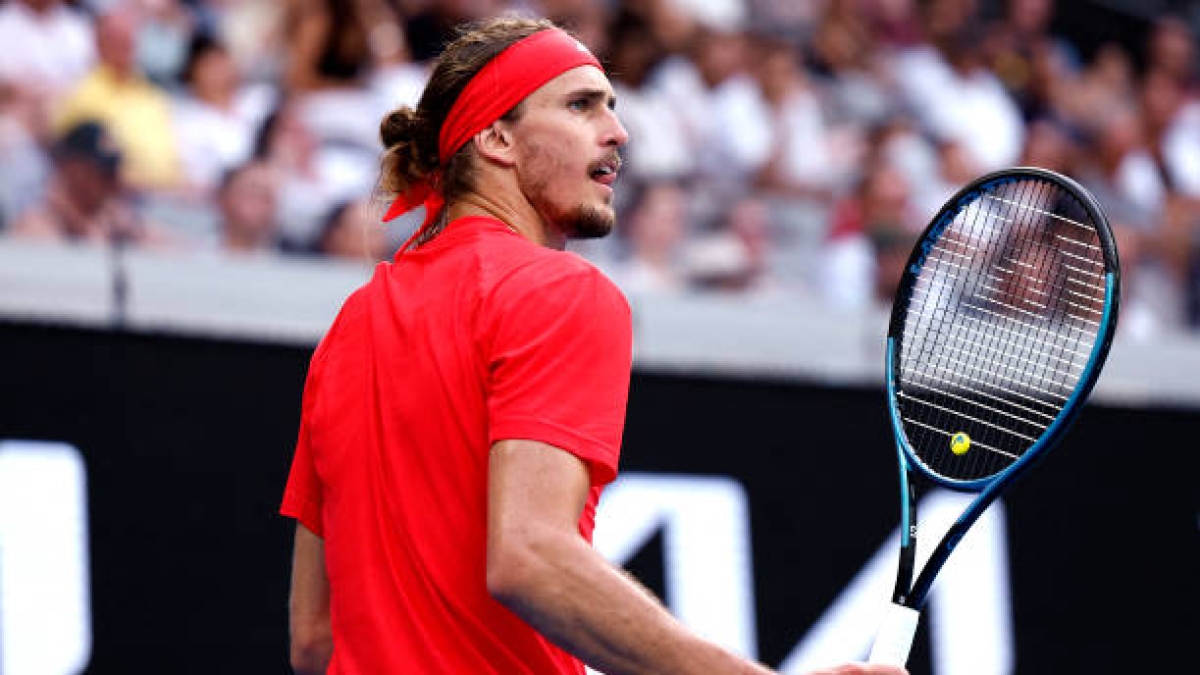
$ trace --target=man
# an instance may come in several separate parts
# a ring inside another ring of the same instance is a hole
[[[42,199],[22,213],[11,225],[9,234],[22,238],[77,243],[105,244],[120,240],[138,244],[167,244],[167,238],[140,218],[125,192],[119,174],[122,157],[115,143],[103,126],[93,121],[86,121],[72,128],[55,142],[51,150],[53,173]]]
[[[278,252],[277,187],[274,173],[266,163],[256,160],[251,160],[227,171],[220,182],[217,192],[217,202],[220,213],[219,247],[223,252],[238,255],[258,255]]]
[[[602,236],[613,228],[612,188],[626,134],[613,112],[612,89],[592,54],[549,22],[499,18],[462,35],[442,54],[417,108],[394,111],[381,125],[385,152],[381,185],[400,194],[385,220],[423,202],[428,219],[390,264],[381,264],[370,282],[351,297],[314,356],[305,390],[300,436],[282,511],[298,519],[291,596],[292,662],[299,673],[583,673],[583,661],[607,673],[765,673],[770,672],[691,634],[635,583],[603,560],[589,544],[598,492],[615,476],[631,361],[630,309],[617,289],[587,262],[561,250],[569,237]],[[894,673],[900,670],[847,667],[835,672]]]
[[[180,187],[182,176],[169,97],[139,71],[136,56],[136,39],[143,18],[136,8],[127,4],[118,3],[97,16],[95,31],[95,45],[98,62],[65,96],[56,115],[54,125],[57,130],[68,128],[82,120],[93,119],[103,123],[112,135],[124,156],[122,179],[134,190],[165,190]]]

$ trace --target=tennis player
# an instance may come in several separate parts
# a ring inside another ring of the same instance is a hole
[[[382,188],[398,195],[385,220],[423,204],[427,220],[390,263],[380,264],[371,280],[351,296],[313,356],[304,393],[301,429],[281,512],[297,519],[290,607],[293,668],[300,673],[583,674],[585,662],[606,673],[768,673],[764,669],[690,633],[644,590],[597,554],[590,544],[599,490],[615,478],[631,364],[631,313],[620,291],[586,261],[562,250],[568,238],[605,236],[614,226],[613,187],[627,133],[614,115],[612,88],[591,52],[546,21],[503,18],[475,26],[449,45],[438,61],[416,110],[402,107],[383,120]],[[837,673],[898,673],[898,669],[845,666]]]

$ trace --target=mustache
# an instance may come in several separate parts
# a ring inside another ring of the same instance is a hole
[[[589,172],[594,172],[604,167],[611,167],[614,173],[618,173],[623,166],[624,161],[619,153],[615,149],[612,153],[601,159],[594,162],[589,165]]]

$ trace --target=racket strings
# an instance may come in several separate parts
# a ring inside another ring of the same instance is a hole
[[[1083,204],[1056,184],[1035,179],[1024,179],[990,186],[963,206],[928,252],[912,289],[900,336],[898,396],[902,421],[915,454],[935,473],[968,481],[996,474],[1018,459],[1055,420],[1085,372],[1103,315],[1106,270],[1099,236]],[[954,440],[960,432],[969,436],[969,450]]]

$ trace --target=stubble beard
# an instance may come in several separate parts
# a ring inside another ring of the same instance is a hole
[[[580,205],[572,216],[561,222],[560,226],[568,239],[596,239],[605,237],[611,233],[615,225],[615,219],[613,213],[610,209],[600,209],[592,206]]]
[[[568,174],[571,169],[561,163],[551,160],[552,154],[548,152],[539,144],[530,144],[530,157],[533,162],[541,163],[550,168],[535,178],[524,191],[537,210],[568,239],[582,240],[603,238],[611,233],[615,226],[615,214],[611,206],[603,207],[587,204],[579,204],[563,209],[549,200],[546,195],[552,183],[552,177]]]
[[[615,215],[611,207],[602,207],[586,204],[580,204],[563,209],[546,199],[535,196],[530,200],[539,212],[568,239],[593,239],[602,238],[611,233],[615,225]],[[534,182],[527,194],[534,195],[544,195],[549,184],[548,180]]]

